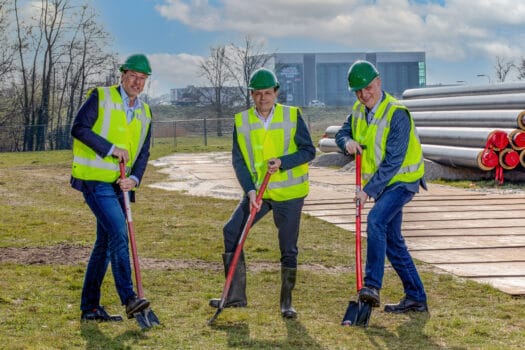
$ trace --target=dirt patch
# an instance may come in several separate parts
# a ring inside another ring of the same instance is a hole
[[[89,258],[90,248],[86,247],[70,245],[56,245],[58,246],[46,247],[26,247],[18,248],[12,247],[0,248],[0,263],[11,263],[25,265],[68,265],[85,264]]]
[[[86,265],[91,251],[91,247],[62,244],[49,247],[26,247],[18,248],[12,247],[0,248],[0,263],[10,263],[24,265]],[[192,269],[200,269],[221,271],[223,267],[221,262],[211,262],[195,260],[167,259],[145,258],[140,258],[141,268],[148,269],[169,270]],[[340,266],[328,267],[317,264],[301,264],[299,268],[303,270],[327,273],[341,273],[353,271],[353,267],[345,266]],[[255,272],[277,270],[280,268],[280,263],[258,262],[257,263],[248,261],[247,264],[248,270]]]

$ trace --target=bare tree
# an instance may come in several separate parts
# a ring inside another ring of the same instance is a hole
[[[522,58],[520,62],[516,67],[518,71],[518,79],[522,80],[525,79],[525,59]]]
[[[246,108],[249,108],[251,104],[249,86],[249,81],[250,77],[255,70],[265,65],[273,55],[263,53],[264,43],[255,41],[251,36],[244,36],[244,47],[238,47],[232,44],[230,54],[228,55],[229,63],[227,66],[233,79],[238,87]]]
[[[199,74],[209,83],[212,90],[211,94],[206,93],[206,89],[201,89],[201,95],[210,102],[214,110],[218,120],[217,125],[217,136],[222,136],[222,125],[221,120],[223,117],[223,108],[225,104],[226,94],[224,93],[226,86],[232,79],[228,66],[229,61],[226,56],[226,48],[223,44],[218,46],[210,48],[210,56],[199,64]]]
[[[496,58],[496,62],[494,66],[495,72],[496,81],[499,82],[504,82],[506,79],[508,74],[515,66],[515,65],[512,60],[506,59],[502,57],[498,56]]]
[[[9,23],[9,14],[10,10],[7,5],[9,0],[0,0],[0,47],[2,47],[2,50],[0,50],[0,82],[4,82],[4,78],[13,68],[13,60],[15,51],[13,49],[12,45],[9,41],[7,37],[6,33],[8,33]]]
[[[34,17],[21,18],[18,0],[14,0],[14,23],[16,38],[17,65],[12,89],[17,92],[17,102],[21,123],[25,126],[23,150],[42,150],[48,147],[64,147],[65,142],[56,140],[69,137],[69,131],[67,127],[84,98],[89,85],[97,83],[101,84],[105,82],[103,74],[115,69],[114,60],[108,52],[110,40],[109,36],[96,21],[97,17],[93,9],[86,5],[76,6],[74,0],[40,0],[39,4],[32,2]]]
[[[16,46],[19,63],[18,71],[20,78],[19,84],[14,83],[21,86],[20,97],[18,101],[21,112],[21,118],[25,127],[23,139],[23,150],[33,150],[35,129],[35,95],[37,84],[36,72],[38,57],[40,51],[42,40],[42,31],[35,31],[33,26],[22,19],[19,13],[18,1],[14,0],[14,13],[16,21],[16,37],[17,41]]]

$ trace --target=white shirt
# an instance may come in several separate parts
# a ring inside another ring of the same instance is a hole
[[[273,106],[269,114],[266,118],[259,114],[259,113],[255,107],[255,113],[258,118],[262,121],[265,129],[266,131],[268,128],[268,126],[271,121],[272,117],[273,119],[274,110],[275,106]]]

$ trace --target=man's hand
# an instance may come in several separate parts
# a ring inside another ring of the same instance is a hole
[[[119,159],[119,162],[126,164],[128,163],[129,159],[129,155],[128,150],[117,147],[115,147],[113,151],[112,156]]]
[[[281,164],[281,160],[278,158],[273,158],[268,160],[268,172],[271,174],[273,174],[279,171]]]
[[[133,179],[129,178],[125,178],[123,179],[119,179],[118,178],[117,183],[122,191],[125,192],[131,191],[132,189],[136,187],[137,183]]]
[[[260,207],[256,201],[256,191],[254,190],[252,190],[248,192],[248,194],[250,205],[250,213],[252,209],[255,208],[257,209],[257,213],[260,209]]]
[[[361,208],[363,208],[366,202],[369,197],[368,197],[367,193],[362,190],[360,190],[356,195],[354,198],[354,200],[358,200]]]
[[[345,145],[345,148],[349,155],[350,154],[355,154],[358,150],[360,154],[362,151],[361,145],[353,140],[348,140]]]

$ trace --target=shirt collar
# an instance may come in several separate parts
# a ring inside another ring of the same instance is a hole
[[[266,121],[266,122],[272,119],[274,113],[275,107],[275,105],[274,105],[269,113],[267,118],[264,117],[260,114],[259,113],[255,107],[254,108],[254,109],[256,116],[264,122]]]

